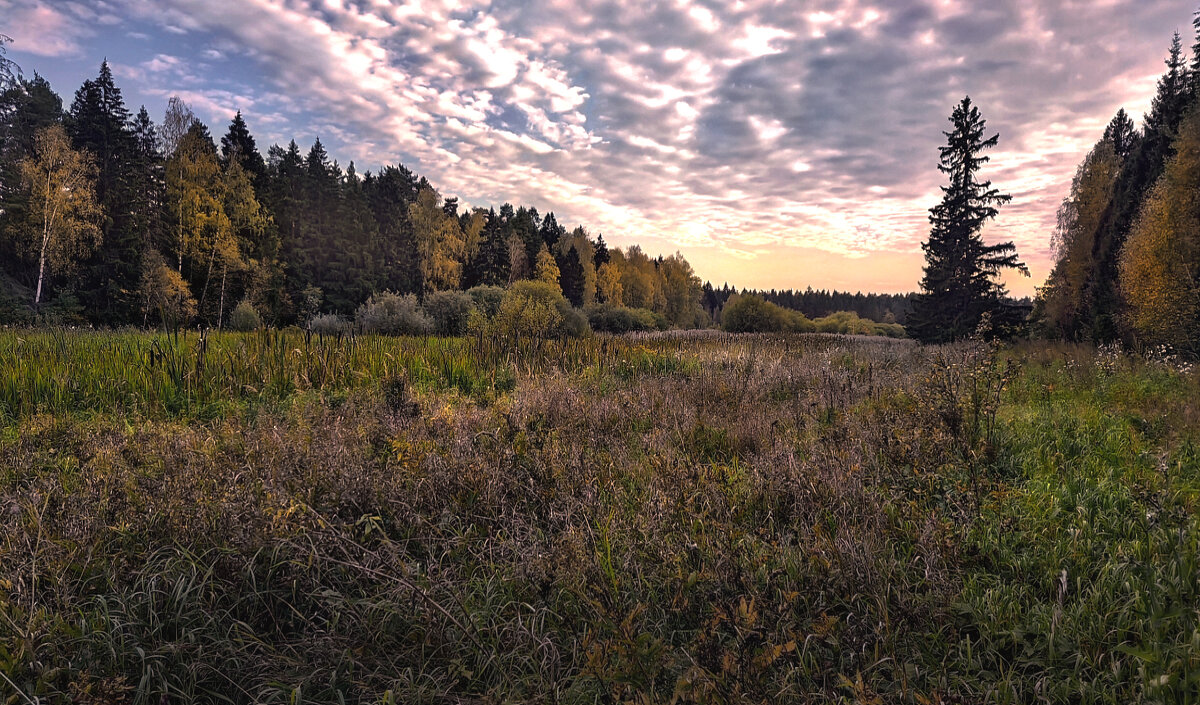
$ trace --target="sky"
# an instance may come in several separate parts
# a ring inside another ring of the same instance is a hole
[[[554,0],[0,0],[0,32],[13,38],[8,57],[47,78],[67,102],[106,57],[131,108],[144,104],[158,122],[171,95],[181,96],[218,136],[240,109],[262,149],[294,138],[305,150],[317,137],[343,166],[353,160],[359,172],[401,162],[467,205],[531,204],[618,246],[637,244],[652,254],[683,253],[702,279],[750,288],[833,288],[852,291],[903,292],[918,288],[930,208],[940,198],[937,158],[954,104],[969,94],[1000,139],[983,174],[1014,198],[984,234],[988,241],[1013,240],[1033,275],[1004,278],[1015,295],[1031,295],[1049,272],[1056,209],[1067,194],[1075,168],[1121,106],[1137,119],[1148,109],[1174,31],[1191,46],[1191,8],[1179,0],[764,0],[574,2]]]

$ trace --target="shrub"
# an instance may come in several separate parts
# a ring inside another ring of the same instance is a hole
[[[415,296],[411,294],[401,296],[388,290],[371,296],[356,312],[355,320],[360,330],[365,333],[392,335],[417,335],[429,333],[433,324],[421,309]]]
[[[496,286],[480,285],[470,289],[466,292],[471,298],[475,307],[484,315],[489,318],[494,317],[498,312],[505,293],[505,288]]]
[[[577,337],[589,335],[590,330],[586,316],[567,302],[556,285],[548,282],[524,280],[516,283],[505,292],[495,315],[489,317],[477,309],[471,313],[469,328],[472,332],[510,339],[530,338]]]
[[[742,295],[729,298],[722,311],[722,327],[728,332],[809,332],[815,329],[812,322],[798,312],[788,310],[754,295]]]
[[[432,321],[433,329],[438,335],[447,336],[460,336],[466,332],[468,316],[474,305],[473,298],[465,292],[452,290],[447,290],[433,293],[427,296],[424,303],[424,310]]]
[[[337,335],[347,332],[349,328],[349,323],[341,316],[337,314],[317,314],[310,319],[307,325],[307,329],[313,333],[328,335]]]
[[[252,304],[248,300],[244,300],[237,305],[230,316],[229,325],[232,330],[243,332],[247,332],[256,330],[262,327],[262,321],[260,315]]]
[[[590,307],[587,312],[589,322],[593,330],[616,334],[651,331],[659,328],[659,321],[653,312],[642,308],[633,308],[604,304]]]
[[[562,337],[584,337],[592,333],[587,316],[579,309],[572,307],[570,303],[564,300],[555,304],[561,319],[557,334]]]

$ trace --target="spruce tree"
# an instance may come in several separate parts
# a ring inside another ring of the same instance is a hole
[[[564,296],[574,307],[581,307],[584,301],[585,279],[583,265],[580,253],[573,243],[570,248],[559,264],[560,272],[560,285]]]
[[[607,246],[601,233],[594,244],[594,265],[597,270],[604,264],[610,261],[611,257]]]
[[[102,244],[84,266],[79,277],[79,289],[88,296],[88,314],[96,323],[119,324],[141,321],[137,291],[141,275],[142,235],[132,224],[130,206],[138,177],[135,167],[136,146],[129,126],[130,115],[106,61],[101,64],[98,78],[86,80],[76,93],[66,122],[75,148],[85,150],[95,158],[98,169],[97,195],[104,214]]]
[[[924,342],[944,342],[963,339],[974,333],[984,315],[1005,319],[1004,288],[995,278],[1003,268],[1028,272],[1019,260],[1013,242],[987,246],[980,237],[983,226],[998,215],[998,207],[1010,201],[1011,197],[992,187],[991,181],[979,181],[978,172],[990,159],[982,153],[998,144],[998,134],[985,139],[986,122],[967,96],[955,109],[950,119],[953,129],[945,134],[948,143],[940,149],[939,171],[948,176],[948,185],[942,187],[943,200],[930,211],[931,230],[929,240],[924,245],[926,264],[921,290],[909,320],[908,331],[911,336]]]
[[[1132,119],[1128,115],[1122,107],[1107,126],[1102,139],[1112,145],[1114,152],[1119,158],[1123,159],[1127,156],[1136,148],[1139,137]]]
[[[257,149],[256,143],[240,111],[238,111],[231,122],[228,132],[221,139],[221,160],[223,166],[227,166],[231,159],[236,158],[240,165],[250,176],[256,188],[260,187],[261,180],[266,170],[265,161]]]

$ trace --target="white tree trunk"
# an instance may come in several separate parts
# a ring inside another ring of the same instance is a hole
[[[47,174],[46,191],[46,202],[43,207],[43,237],[39,260],[39,271],[34,303],[35,310],[40,304],[40,299],[43,288],[46,256],[50,235],[51,226],[50,193],[50,188],[51,182],[49,170]]]
[[[225,300],[226,277],[228,264],[223,262],[220,299],[218,314],[218,330],[222,330],[223,324],[223,315]]]

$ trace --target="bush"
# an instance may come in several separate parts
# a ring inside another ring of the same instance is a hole
[[[349,323],[341,316],[337,314],[317,314],[310,319],[307,325],[307,329],[313,333],[328,335],[337,335],[347,332],[349,328]]]
[[[592,332],[586,315],[579,309],[573,307],[565,298],[555,305],[560,316],[560,322],[557,333],[561,337],[586,337]]]
[[[753,295],[732,296],[726,303],[722,311],[722,327],[729,332],[809,332],[815,329],[814,324],[800,313],[786,309]]]
[[[447,336],[460,336],[466,332],[469,313],[474,306],[474,299],[469,295],[461,291],[448,290],[432,293],[425,298],[424,309],[432,321],[433,329],[438,335]]]
[[[467,294],[471,297],[475,307],[486,317],[493,318],[498,312],[505,293],[505,288],[496,286],[480,285],[467,290]]]
[[[262,319],[253,305],[247,300],[242,300],[237,306],[230,315],[229,324],[230,328],[235,331],[248,332],[256,330],[262,327]]]
[[[357,311],[355,318],[357,326],[363,333],[390,335],[417,335],[426,334],[432,330],[432,322],[421,309],[415,296],[411,294],[401,296],[388,290],[371,296]]]
[[[593,330],[616,334],[651,331],[659,328],[659,321],[653,312],[643,308],[633,308],[604,304],[589,307],[587,313],[589,322]]]
[[[903,326],[894,323],[888,324],[875,322],[869,319],[861,318],[857,313],[848,311],[841,311],[813,321],[818,332],[851,335],[882,336],[897,338],[905,338],[905,332]]]
[[[471,315],[469,328],[472,332],[510,339],[528,338],[580,337],[590,334],[587,318],[582,312],[572,307],[554,284],[540,281],[524,280],[516,283],[505,292],[494,316],[489,317],[477,309]]]

